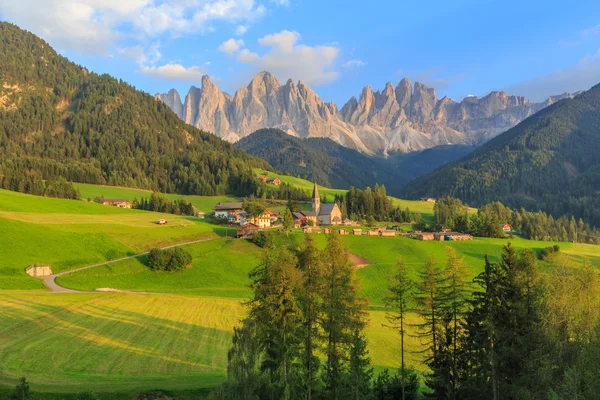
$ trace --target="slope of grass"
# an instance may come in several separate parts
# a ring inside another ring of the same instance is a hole
[[[0,294],[0,311],[3,317],[0,321],[0,384],[13,385],[20,376],[25,376],[32,383],[32,390],[66,392],[89,390],[100,392],[111,392],[155,389],[180,390],[215,386],[225,379],[227,351],[230,345],[232,331],[245,311],[238,299],[181,295],[106,294],[79,294],[58,296],[49,294],[10,295]],[[399,342],[398,335],[385,326],[385,312],[373,311],[368,314],[369,320],[367,335],[373,365],[380,367],[397,367],[400,362],[396,352]],[[408,361],[419,365],[420,355],[412,354]],[[413,348],[420,345],[417,339],[411,338],[407,344]]]
[[[430,218],[433,214],[433,203],[423,201],[405,200],[391,197],[394,206],[398,206],[403,209],[408,207],[411,211],[423,214],[425,218]],[[278,177],[283,182],[289,183],[294,186],[309,191],[312,195],[313,183],[307,180],[299,178],[267,171],[259,169],[255,169],[255,175],[266,175],[270,178]],[[334,189],[325,187],[318,185],[320,196],[325,197],[328,202],[333,202],[335,195],[344,195],[348,190],[340,189]]]
[[[226,234],[226,229],[198,219],[136,210],[127,210],[74,200],[64,200],[39,197],[6,191],[0,191],[0,242],[2,246],[3,255],[0,259],[0,289],[17,290],[44,289],[42,282],[25,274],[25,268],[34,263],[49,264],[55,273],[146,251],[154,247],[160,247],[207,238],[215,238]],[[158,218],[168,219],[169,224],[161,227],[155,223]],[[229,229],[228,235],[233,234],[233,230]]]
[[[135,198],[139,199],[144,198],[149,198],[153,192],[147,190],[139,189],[87,184],[74,183],[74,187],[79,189],[83,199],[88,199],[92,200],[97,197],[114,198],[125,198],[132,202]],[[171,200],[175,200],[182,199],[190,203],[205,213],[211,212],[214,205],[219,202],[229,202],[238,201],[241,199],[230,196],[203,196],[187,195],[165,194],[160,195]]]
[[[155,272],[148,269],[145,264],[146,257],[127,260],[105,266],[78,272],[57,278],[57,282],[61,285],[69,288],[89,291],[98,288],[109,288],[151,292],[163,292],[180,293],[241,298],[250,296],[248,273],[258,262],[260,249],[251,243],[244,240],[221,238],[182,247],[193,256],[193,262],[191,267],[183,271],[170,273],[166,272]]]
[[[31,381],[33,390],[65,391],[116,391],[126,389],[148,390],[156,388],[173,389],[196,388],[216,385],[225,378],[226,356],[230,343],[232,329],[243,311],[238,300],[166,295],[88,294],[62,296],[41,294],[37,295],[0,295],[0,310],[3,317],[0,323],[0,383],[12,384],[23,374]]]

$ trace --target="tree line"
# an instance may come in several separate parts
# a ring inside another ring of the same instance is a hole
[[[135,197],[132,202],[132,207],[135,209],[180,215],[194,216],[195,214],[194,206],[189,202],[185,201],[184,199],[170,200],[156,193],[152,193],[150,198],[142,198],[138,201]]]
[[[121,81],[108,76],[92,73],[60,56],[44,41],[12,24],[1,22],[0,68],[5,86],[1,89],[6,98],[6,105],[0,112],[0,176],[4,188],[29,193],[40,193],[41,182],[62,179],[72,182],[143,188],[159,192],[204,195],[218,195],[228,193],[242,196],[257,192],[257,183],[251,168],[271,169],[266,162],[247,154],[215,136],[185,124],[165,105],[148,95]]]
[[[350,187],[349,191],[342,195],[335,195],[334,201],[339,205],[343,216],[352,220],[357,221],[364,219],[369,220],[399,222],[410,222],[415,218],[408,208],[403,210],[399,207],[394,207],[392,200],[387,195],[385,186],[376,184],[373,190],[369,186],[363,190],[354,187]]]
[[[434,217],[433,222],[430,226],[422,222],[414,229],[434,231],[446,228],[480,237],[504,237],[505,233],[502,229],[502,224],[510,224],[513,230],[525,238],[535,240],[573,242],[596,244],[600,243],[600,232],[581,219],[576,220],[574,216],[569,217],[565,216],[556,219],[542,211],[532,212],[522,209],[514,211],[500,202],[493,202],[480,207],[475,214],[469,214],[468,208],[461,200],[451,197],[444,197],[437,200],[434,206]]]
[[[228,379],[220,392],[220,397],[228,399],[318,399],[363,398],[370,393],[372,371],[363,332],[365,325],[365,300],[357,295],[358,286],[346,251],[337,235],[331,235],[323,252],[318,250],[311,236],[307,236],[305,244],[297,255],[282,247],[276,247],[274,241],[267,245],[260,263],[250,274],[253,297],[247,304],[248,315],[234,331],[233,344],[228,354]]]
[[[412,280],[408,269],[400,258],[390,288],[387,303],[391,310],[388,317],[401,336],[401,377],[411,377],[414,371],[404,364],[404,341],[409,313],[416,312],[423,321],[414,327],[426,345],[426,363],[429,368],[426,383],[431,392],[424,397],[436,399],[596,399],[600,386],[598,361],[599,357],[600,297],[598,274],[587,261],[582,268],[573,268],[567,258],[556,259],[550,273],[541,275],[534,251],[526,249],[519,253],[508,243],[497,262],[492,262],[486,257],[483,271],[469,283],[469,274],[462,259],[449,247],[446,266],[442,269],[433,259],[428,259],[418,272],[416,280]],[[398,398],[415,398],[404,395]]]

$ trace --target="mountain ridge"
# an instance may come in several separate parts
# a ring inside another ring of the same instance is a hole
[[[410,183],[402,190],[401,195],[411,198],[452,195],[460,198],[474,207],[493,201],[501,201],[515,208],[524,207],[531,210],[541,210],[555,216],[572,215],[590,222],[595,226],[600,226],[600,157],[600,84],[572,98],[560,101],[530,117],[506,132],[489,141],[468,155]]]
[[[386,155],[390,152],[411,152],[443,145],[463,144],[478,145],[502,133],[536,112],[564,98],[573,98],[573,93],[549,97],[545,102],[534,103],[521,96],[510,96],[504,92],[494,91],[483,97],[468,96],[459,103],[447,97],[438,99],[435,90],[418,81],[413,85],[406,77],[395,86],[389,81],[383,89],[375,91],[370,85],[363,88],[359,98],[352,97],[340,108],[333,102],[325,102],[303,81],[294,82],[291,78],[283,85],[269,72],[265,71],[256,75],[247,86],[241,88],[232,96],[223,92],[206,76],[202,77],[201,87],[192,86],[182,103],[179,92],[173,89],[163,94],[157,93],[154,97],[166,104],[182,119],[189,124],[213,133],[231,142],[235,142],[257,130],[265,128],[277,128],[299,138],[327,137],[342,145],[365,153]]]
[[[108,75],[98,75],[70,61],[58,53],[42,39],[10,23],[0,22],[0,70],[2,77],[0,88],[0,187],[25,193],[44,194],[46,182],[55,180],[134,187],[170,193],[213,195],[228,193],[243,195],[253,193],[257,186],[252,167],[271,168],[265,161],[249,155],[213,135],[185,124],[169,108],[146,93]]]

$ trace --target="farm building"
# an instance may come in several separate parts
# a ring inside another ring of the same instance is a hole
[[[434,233],[434,240],[439,241],[444,241],[445,239],[446,232],[441,232],[439,233]]]
[[[263,214],[257,217],[250,217],[246,211],[240,212],[239,217],[239,224],[241,225],[252,224],[256,225],[260,228],[267,228],[271,227],[272,215],[269,210],[265,210]]]
[[[353,229],[352,232],[353,235],[362,235],[362,229]]]
[[[456,241],[462,241],[471,240],[473,239],[472,235],[463,233],[454,232],[450,232],[445,234],[445,240]]]
[[[205,217],[205,212],[201,211],[201,210],[194,206],[193,207],[193,212],[195,217],[197,218],[204,219]]]
[[[240,226],[237,228],[237,232],[236,237],[239,238],[252,238],[255,233],[259,231],[259,227],[253,224],[245,224],[247,225]]]
[[[169,222],[167,220],[163,219],[159,219],[157,222],[158,225],[165,225]]]
[[[460,233],[456,232],[440,232],[434,234],[434,240],[439,241],[460,241],[471,240],[473,239],[471,235],[469,234]]]
[[[302,228],[303,232],[304,233],[312,233],[313,229],[311,226],[305,226]]]
[[[342,221],[342,225],[347,226],[357,226],[359,225],[358,222],[350,220],[351,219],[345,218]]]
[[[110,199],[112,198],[105,198],[101,201],[103,205],[115,206],[121,208],[131,209],[133,207],[132,206],[128,199],[122,199],[116,198]]]
[[[382,237],[395,237],[396,235],[396,231],[394,230],[384,230],[379,232]]]
[[[260,180],[261,180],[261,181],[266,183],[268,178],[266,175],[261,175],[256,178]]]
[[[294,227],[298,228],[307,225],[312,224],[312,226],[317,226],[317,217],[315,213],[310,211],[304,212],[297,212],[291,213],[294,221]]]
[[[416,239],[419,240],[426,241],[430,241],[434,240],[434,234],[432,233],[419,233],[417,234],[416,235]]]
[[[235,223],[239,223],[240,219],[240,214],[242,211],[242,202],[219,202],[212,208],[215,212],[215,217],[220,218],[227,218],[230,222]]]
[[[331,232],[331,228],[324,228],[324,233],[326,234],[330,234]]]
[[[347,235],[350,233],[345,229],[341,229],[337,232],[341,235]]]
[[[501,227],[503,231],[503,232],[508,233],[510,233],[512,230],[512,226],[509,224],[502,224]]]
[[[31,276],[34,277],[39,277],[52,275],[52,271],[50,266],[46,264],[34,264],[26,268],[26,273]]]
[[[421,201],[432,202],[430,203],[434,203],[437,201],[434,198],[426,197],[422,198],[421,197]]]
[[[281,184],[281,180],[280,179],[276,177],[277,178],[270,178],[266,180],[267,185],[268,184],[271,184],[277,186],[279,186]]]
[[[379,233],[380,231],[376,229],[370,229],[372,230],[368,230],[366,233],[367,236],[379,236]]]

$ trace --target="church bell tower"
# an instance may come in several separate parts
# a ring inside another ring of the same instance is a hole
[[[319,195],[318,188],[316,182],[314,184],[312,199],[312,210],[317,216],[319,215],[321,200]]]

